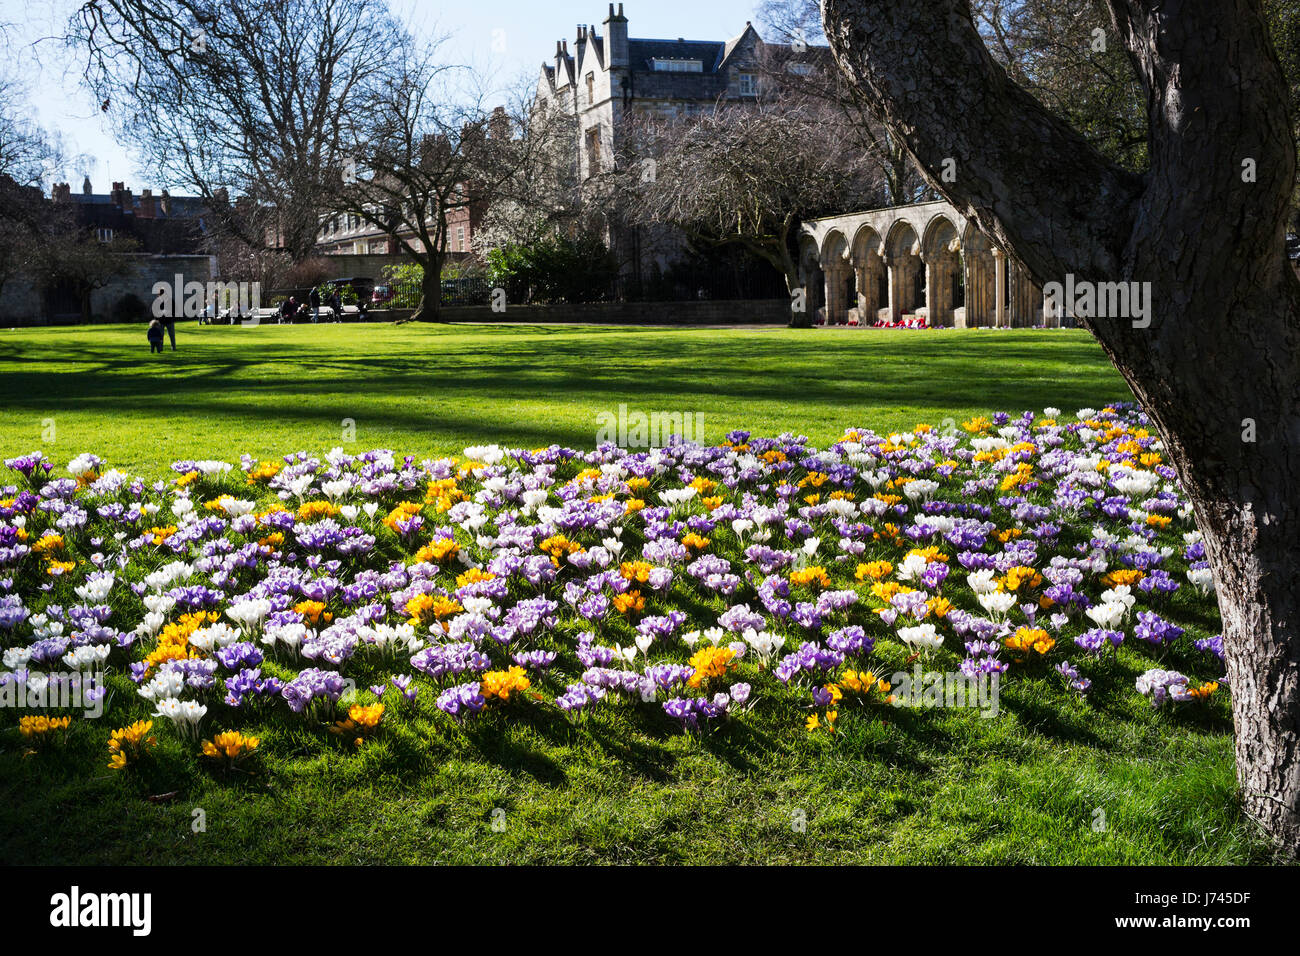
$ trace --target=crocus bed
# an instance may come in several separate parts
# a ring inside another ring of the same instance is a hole
[[[1121,648],[1149,662],[1128,691],[1176,714],[1224,691],[1212,580],[1189,508],[1140,410],[1118,404],[1065,417],[1056,408],[886,435],[854,428],[824,451],[791,434],[764,439],[733,431],[722,445],[676,444],[653,450],[472,447],[460,458],[419,461],[387,451],[287,454],[282,460],[176,461],[172,480],[146,483],[87,453],[59,466],[36,453],[6,461],[11,483],[0,490],[0,689],[14,706],[4,719],[36,757],[78,722],[98,717],[107,765],[127,773],[153,757],[159,735],[178,736],[193,761],[227,769],[255,765],[261,743],[248,726],[269,719],[294,722],[351,750],[363,748],[417,701],[431,698],[449,726],[543,708],[578,723],[598,708],[625,708],[639,720],[701,735],[769,708],[791,712],[808,733],[835,737],[846,721],[879,719],[895,706],[955,706],[952,694],[917,694],[916,682],[951,687],[954,678],[995,688],[1023,673],[1046,674],[1085,699]]]

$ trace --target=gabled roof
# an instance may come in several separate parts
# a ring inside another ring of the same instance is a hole
[[[751,23],[747,23],[744,31],[736,37],[726,42],[720,65],[729,60],[737,48],[745,41],[752,43],[762,44],[763,42]]]
[[[651,61],[656,59],[665,60],[701,60],[705,74],[715,72],[721,62],[726,45],[719,41],[703,41],[644,39],[628,39],[630,69],[648,71],[652,69]]]

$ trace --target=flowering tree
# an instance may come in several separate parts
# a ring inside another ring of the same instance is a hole
[[[1013,81],[987,52],[966,0],[913,4],[873,0],[822,0],[825,33],[840,67],[907,147],[934,187],[1043,281],[1149,282],[1150,319],[1082,317],[1149,413],[1190,496],[1211,560],[1224,626],[1227,673],[1233,696],[1238,776],[1246,811],[1294,854],[1300,846],[1300,506],[1293,489],[1300,470],[1300,283],[1284,256],[1283,232],[1297,167],[1286,83],[1270,40],[1261,0],[1171,4],[1155,0],[1109,0],[1108,34],[1122,43],[1147,97],[1149,169],[1141,176],[1118,166]]]

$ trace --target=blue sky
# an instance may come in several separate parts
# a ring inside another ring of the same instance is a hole
[[[47,129],[61,133],[68,154],[85,154],[89,161],[68,166],[57,178],[79,188],[83,177],[89,173],[96,192],[107,192],[111,181],[123,180],[137,192],[144,186],[160,186],[147,180],[126,147],[116,142],[91,97],[79,86],[79,66],[56,40],[70,12],[79,5],[79,0],[0,0],[0,24],[7,26],[0,44],[0,72],[24,85],[32,115]],[[499,84],[522,76],[535,77],[543,61],[553,57],[556,39],[572,40],[578,23],[592,23],[601,33],[609,4],[585,0],[483,0],[445,5],[427,0],[390,0],[393,8],[419,36],[451,35],[450,58],[488,70]],[[623,0],[631,36],[654,38],[723,39],[737,35],[754,16],[756,0]]]

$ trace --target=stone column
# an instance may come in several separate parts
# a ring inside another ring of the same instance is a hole
[[[889,295],[888,305],[890,322],[898,322],[902,314],[901,305],[902,279],[899,259],[892,255],[888,255],[882,260],[887,270],[887,284]]]
[[[870,266],[870,252],[865,261],[858,265],[855,271],[857,286],[857,303],[859,311],[859,323],[864,326],[873,324],[876,320],[876,312],[879,307],[877,300],[877,291],[874,273]]]
[[[1005,254],[999,249],[995,248],[992,252],[995,262],[995,275],[994,292],[995,296],[994,325],[1000,329],[1008,326],[1006,307],[1007,291],[1007,274]]]
[[[939,324],[939,309],[938,304],[940,300],[939,279],[939,271],[935,262],[932,260],[924,261],[925,279],[925,304],[927,312],[927,321],[929,325],[934,326]]]

